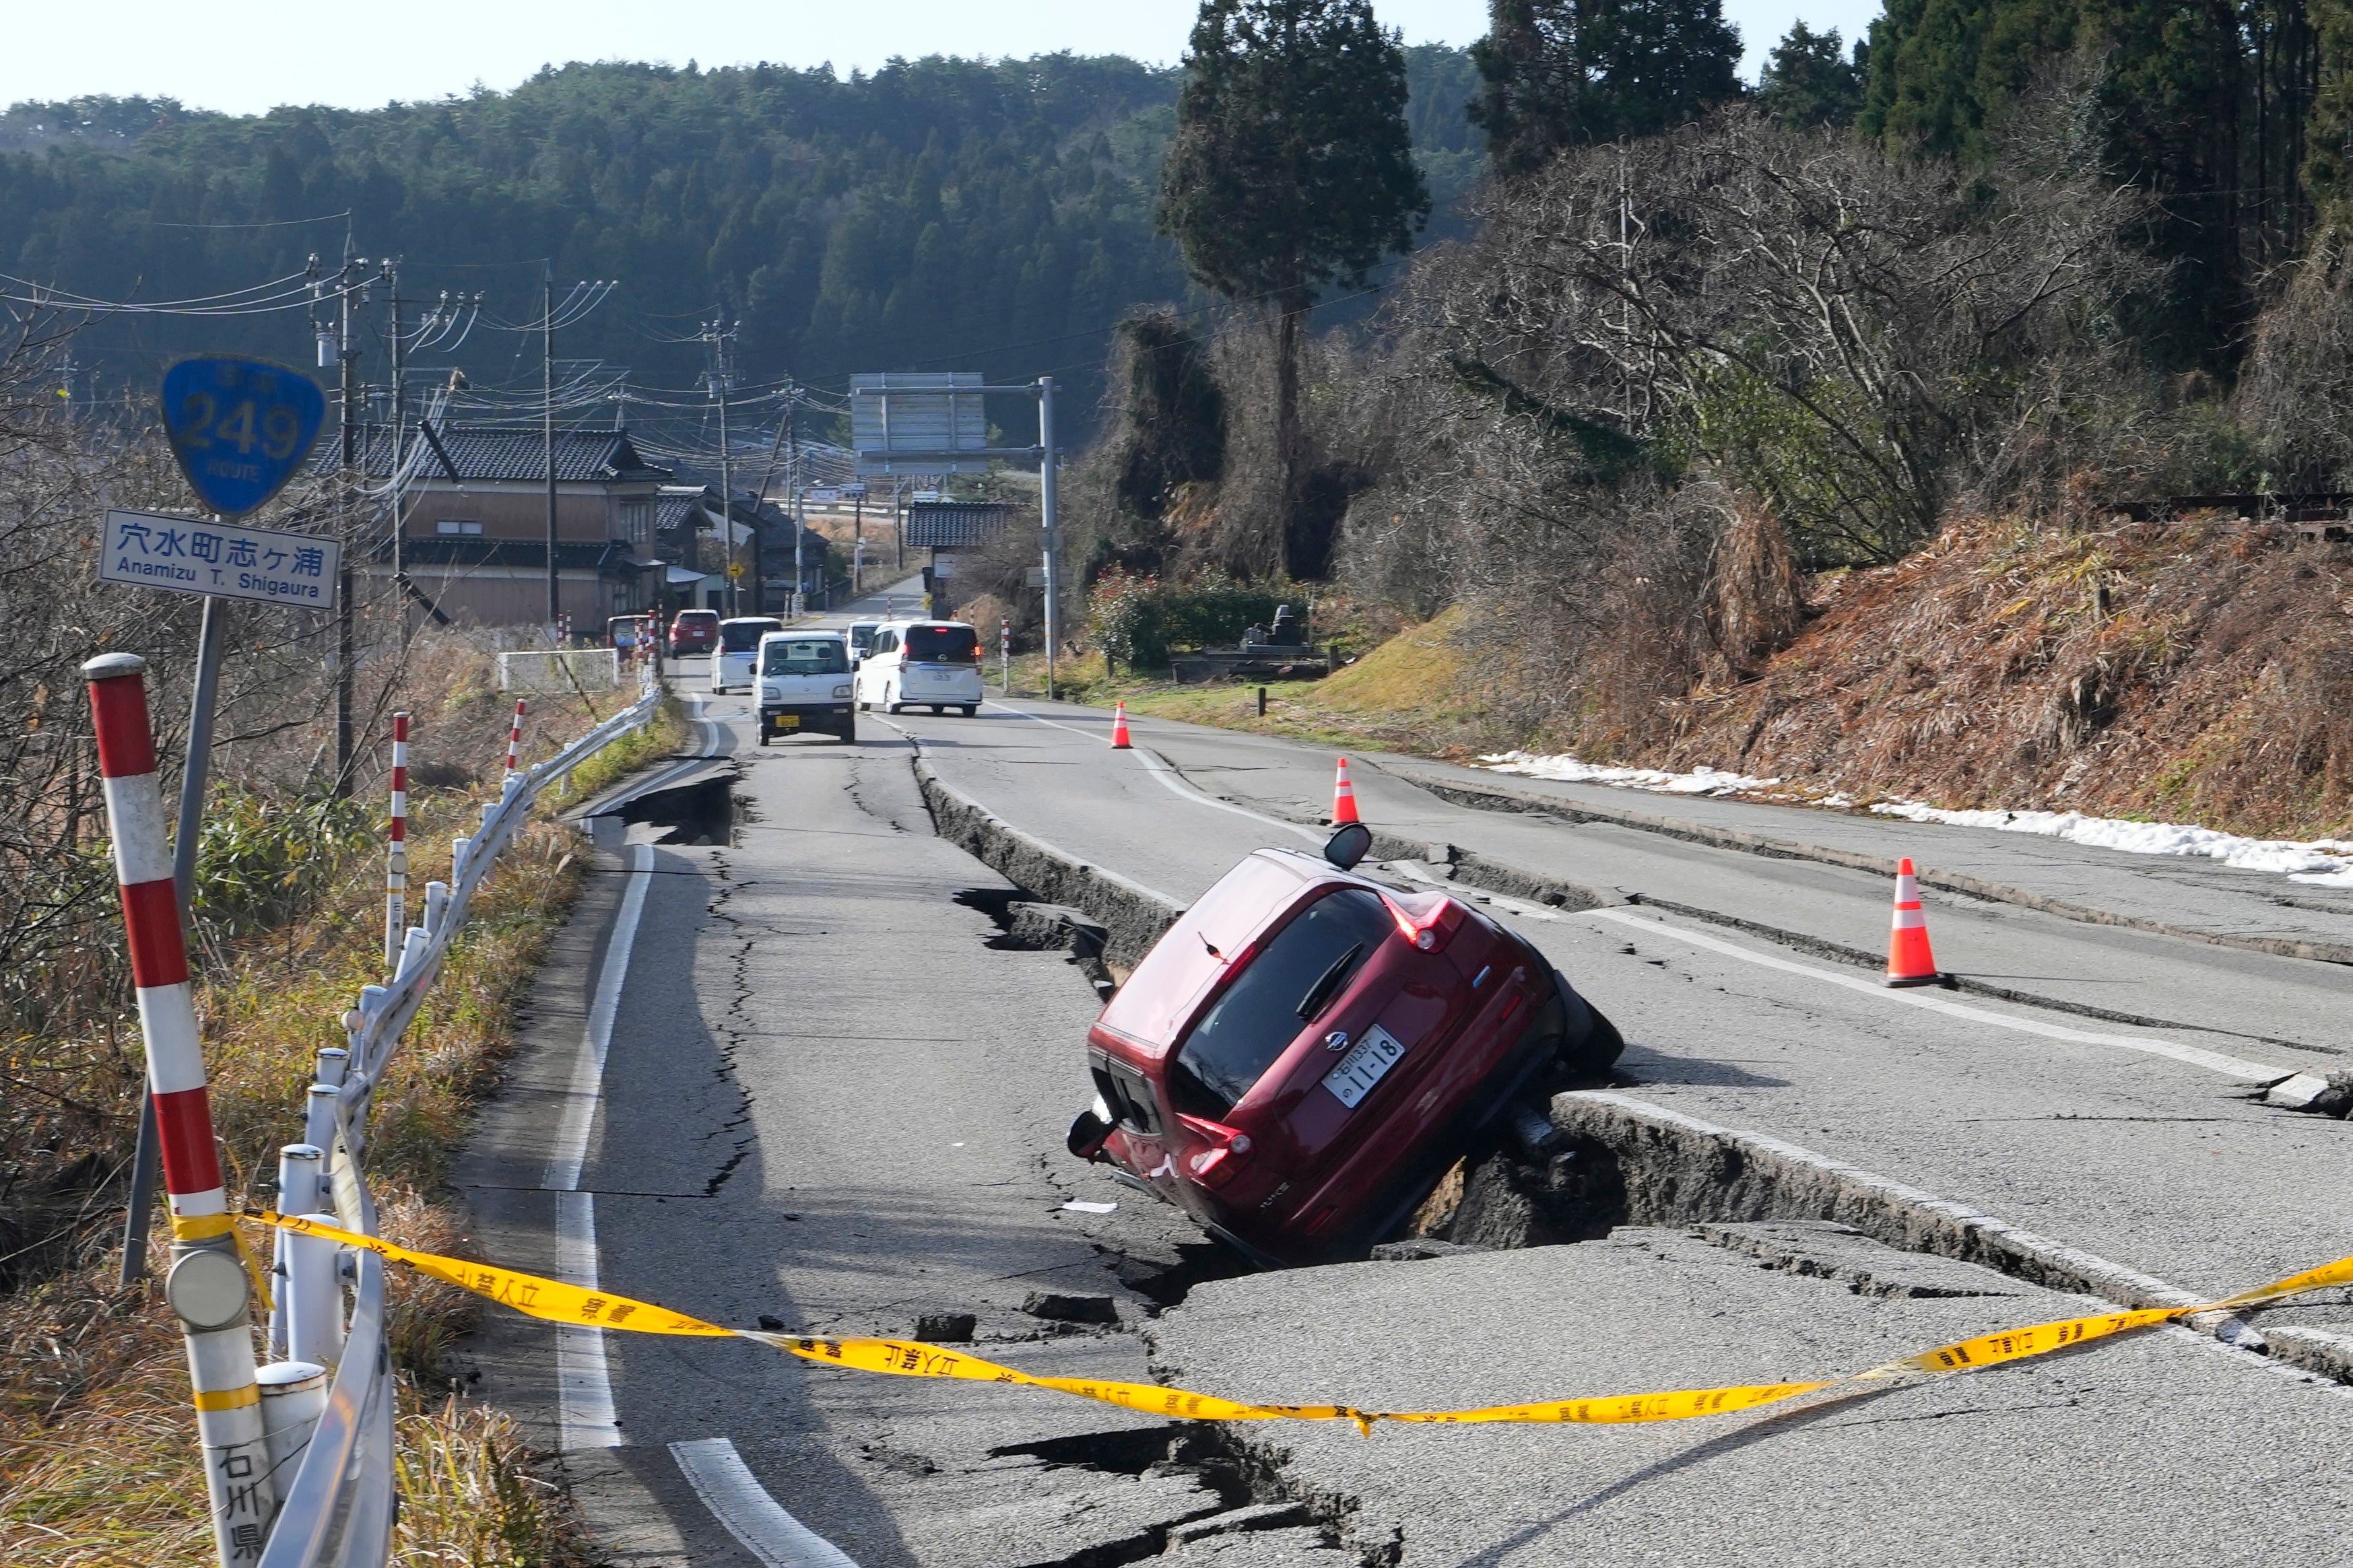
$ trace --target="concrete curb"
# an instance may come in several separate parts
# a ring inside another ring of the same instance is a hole
[[[1768,858],[1809,860],[1893,878],[1897,868],[1895,859],[1634,812],[1610,809],[1544,795],[1467,783],[1392,766],[1382,771],[1450,802],[1475,809],[1554,816],[1571,823],[1599,822]],[[2353,944],[2206,931],[2092,908],[1962,873],[1938,870],[1922,864],[1917,878],[1926,886],[2031,909],[2085,923],[2122,927],[2224,947],[2332,963],[2353,964]]]
[[[1132,967],[1182,912],[1182,907],[1114,872],[1069,856],[1018,829],[944,783],[924,759],[918,742],[912,756],[913,773],[937,833],[1041,900],[1074,907],[1103,924],[1108,933],[1103,956],[1107,963]]]

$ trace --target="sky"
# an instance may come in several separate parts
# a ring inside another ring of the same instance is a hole
[[[173,97],[192,107],[255,113],[289,101],[359,108],[515,85],[547,62],[612,58],[719,66],[763,59],[797,66],[876,67],[895,55],[1025,56],[1064,49],[1174,63],[1181,54],[1198,0],[561,0],[415,1],[397,8],[337,5],[301,8],[148,0],[104,0],[88,9],[50,0],[16,0],[0,55],[0,104],[95,95]],[[1875,0],[1725,0],[1725,14],[1743,32],[1751,79],[1762,53],[1799,16],[1819,31],[1834,26],[1850,40],[1879,12]],[[1470,43],[1485,30],[1486,0],[1374,0],[1377,16],[1413,42]]]

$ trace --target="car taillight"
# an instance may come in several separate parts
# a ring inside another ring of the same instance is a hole
[[[1219,1186],[1234,1174],[1241,1158],[1250,1152],[1253,1145],[1249,1135],[1237,1129],[1178,1112],[1176,1119],[1183,1127],[1209,1142],[1209,1146],[1189,1154],[1184,1162],[1189,1173],[1205,1185]]]
[[[1436,894],[1427,909],[1418,912],[1385,894],[1383,900],[1404,939],[1421,952],[1435,952],[1441,948],[1461,922],[1461,911],[1451,898]]]

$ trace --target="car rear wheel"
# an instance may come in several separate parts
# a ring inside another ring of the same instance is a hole
[[[1557,1054],[1565,1072],[1576,1079],[1588,1081],[1603,1079],[1622,1053],[1625,1040],[1614,1023],[1585,999],[1557,969],[1554,970],[1556,984],[1569,1016]]]
[[[896,690],[886,689],[884,695],[884,709],[887,714],[896,715],[902,711],[902,705],[898,702]]]
[[[978,704],[966,704],[960,709],[964,717],[970,718],[976,716]]]

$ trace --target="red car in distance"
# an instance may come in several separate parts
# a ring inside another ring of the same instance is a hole
[[[1538,1106],[1564,1077],[1599,1078],[1623,1049],[1618,1030],[1521,938],[1443,892],[1402,892],[1353,873],[1372,836],[1355,824],[1336,832],[1322,858],[1283,848],[1254,851],[1185,912],[1144,958],[1089,1031],[1088,1058],[1097,1101],[1072,1124],[1068,1145],[1079,1158],[1113,1163],[1123,1178],[1184,1209],[1202,1228],[1261,1265],[1302,1264],[1358,1255],[1391,1230],[1425,1197],[1447,1167],[1523,1100]]]
[[[673,618],[667,637],[669,656],[674,658],[690,655],[708,655],[715,649],[719,639],[720,616],[715,610],[681,610]]]

